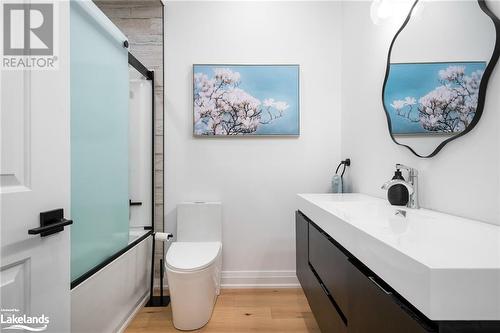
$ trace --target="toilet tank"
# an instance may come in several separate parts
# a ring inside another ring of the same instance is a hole
[[[177,241],[188,242],[199,242],[222,241],[222,207],[220,202],[185,202],[177,205]]]

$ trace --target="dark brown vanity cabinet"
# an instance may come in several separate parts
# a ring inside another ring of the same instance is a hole
[[[383,283],[374,276],[339,244],[323,232],[301,213],[296,212],[296,245],[297,275],[322,333],[423,333],[436,331],[431,325],[419,320],[419,316],[397,301],[387,285],[384,289]]]
[[[300,283],[303,287],[305,293],[309,291],[308,283],[309,285],[309,280],[313,274],[309,268],[308,263],[308,253],[309,235],[308,228],[309,224],[302,214],[296,211],[296,273]]]

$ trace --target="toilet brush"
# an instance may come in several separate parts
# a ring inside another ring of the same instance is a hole
[[[164,296],[163,291],[164,262],[164,252],[160,261],[160,295],[158,296],[153,295],[154,281],[155,243],[157,241],[168,242],[174,236],[170,233],[154,232],[153,234],[152,247],[152,258],[151,271],[150,292],[150,296],[149,300],[146,305],[146,307],[160,307],[167,306],[170,301],[170,296]]]

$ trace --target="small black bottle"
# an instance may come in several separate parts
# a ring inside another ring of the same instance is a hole
[[[391,205],[404,206],[408,203],[409,199],[409,194],[408,190],[405,185],[397,184],[390,187],[387,192],[388,201],[389,201]],[[397,169],[392,179],[395,180],[401,180],[406,181],[402,175],[401,170]]]

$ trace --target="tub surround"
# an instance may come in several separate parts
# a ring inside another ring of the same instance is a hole
[[[402,208],[391,206],[384,200],[361,194],[298,194],[297,208],[318,227],[360,261],[431,321],[500,321],[500,227],[472,220],[423,209],[418,210],[403,208],[406,213],[395,213]]]
[[[123,332],[136,313],[140,310],[149,298],[149,284],[152,241],[152,237],[147,237],[143,239],[144,235],[140,236],[140,230],[130,231],[130,243],[135,245],[77,286],[71,290],[71,332],[76,333],[99,332]],[[146,235],[152,231],[146,230]]]

